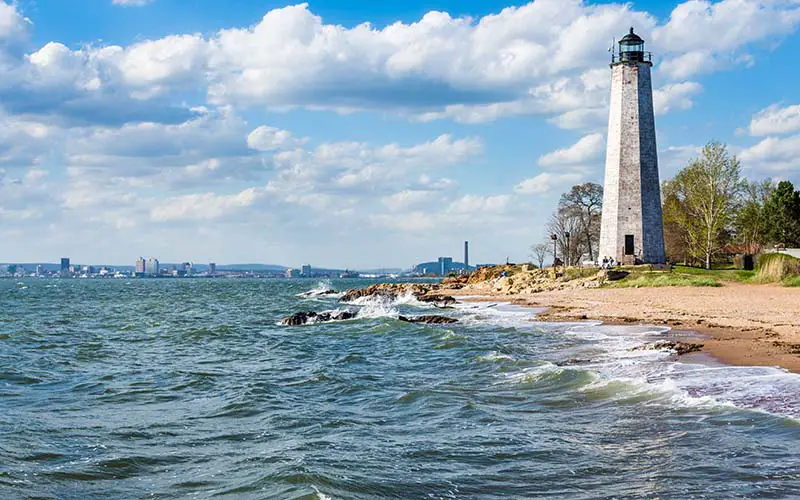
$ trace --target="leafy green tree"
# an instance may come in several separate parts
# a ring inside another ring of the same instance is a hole
[[[782,244],[788,247],[800,247],[800,192],[795,191],[793,184],[788,181],[781,181],[770,195],[764,207],[765,217],[768,225],[767,236],[770,241],[777,244]]]
[[[702,149],[701,157],[692,161],[671,180],[665,183],[664,199],[674,198],[675,210],[668,208],[665,223],[678,225],[685,233],[688,250],[691,256],[703,261],[707,269],[711,268],[712,259],[717,254],[734,219],[740,194],[743,188],[740,160],[729,154],[725,145],[718,142],[711,142]]]
[[[774,190],[772,179],[750,182],[744,181],[741,203],[736,214],[734,223],[737,242],[746,248],[746,253],[755,254],[760,252],[762,247],[768,244],[770,227],[766,206]]]

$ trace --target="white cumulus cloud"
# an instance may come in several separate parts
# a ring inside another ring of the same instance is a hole
[[[800,105],[791,105],[783,107],[777,104],[774,104],[759,112],[753,116],[749,126],[749,133],[754,136],[777,135],[800,131]]]

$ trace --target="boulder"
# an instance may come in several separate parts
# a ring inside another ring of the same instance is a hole
[[[417,295],[417,300],[424,303],[431,303],[437,306],[448,306],[452,305],[456,303],[456,299],[451,296],[437,295],[426,295]]]
[[[674,352],[679,356],[690,353],[701,351],[705,344],[681,342],[677,341],[665,340],[654,343],[632,348],[631,351],[656,350],[668,350]]]
[[[426,316],[410,317],[399,316],[398,320],[405,322],[413,323],[436,324],[450,324],[458,322],[457,319],[444,316],[432,315],[424,315]]]
[[[312,312],[299,312],[281,320],[281,324],[287,326],[302,326],[310,323],[336,321],[349,320],[357,317],[357,313],[352,311],[337,311],[335,312],[324,312],[320,313]]]

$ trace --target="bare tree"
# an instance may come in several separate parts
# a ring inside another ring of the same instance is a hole
[[[565,211],[570,216],[577,220],[577,226],[572,234],[572,243],[576,243],[576,248],[581,250],[578,256],[584,253],[588,253],[589,259],[595,261],[595,250],[599,244],[599,237],[601,220],[603,196],[603,187],[598,184],[588,182],[583,184],[573,186],[570,191],[562,195],[559,204],[559,211]]]
[[[531,246],[531,254],[537,264],[539,268],[543,268],[547,256],[551,254],[551,245],[547,243],[539,243]]]
[[[582,226],[579,218],[569,209],[559,208],[551,217],[546,226],[547,233],[556,236],[557,248],[558,255],[565,264],[577,262],[580,256],[583,252],[583,247],[579,238],[574,237],[579,234]]]

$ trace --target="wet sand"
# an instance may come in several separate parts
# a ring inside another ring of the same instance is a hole
[[[693,287],[572,289],[517,295],[501,295],[488,289],[472,288],[455,291],[454,295],[482,295],[494,300],[503,300],[526,306],[546,309],[537,319],[550,321],[597,320],[612,324],[638,324],[667,325],[678,331],[691,331],[699,333],[697,341],[704,344],[704,351],[723,362],[736,365],[777,366],[800,374],[800,288],[791,288],[772,285],[749,285],[731,283],[721,287]]]

